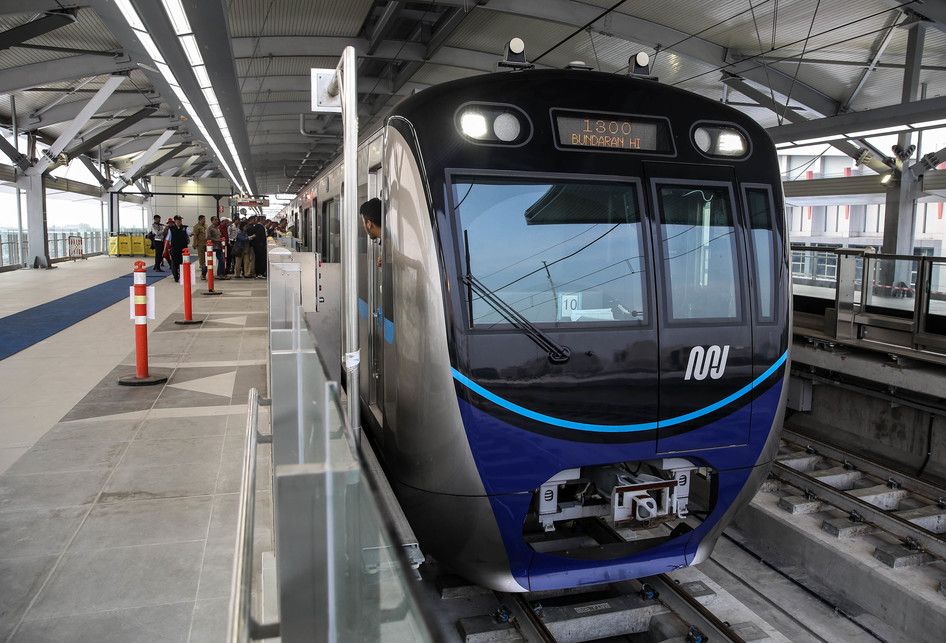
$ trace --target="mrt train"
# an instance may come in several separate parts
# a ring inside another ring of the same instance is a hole
[[[363,422],[424,551],[466,578],[498,591],[530,591],[573,587],[647,576],[704,561],[735,512],[756,492],[774,455],[785,406],[789,329],[789,272],[780,178],[774,145],[760,126],[735,109],[652,80],[580,70],[530,70],[480,76],[434,86],[399,103],[380,130],[365,138],[359,150],[359,202],[377,195],[384,205],[381,243],[360,238],[359,317]],[[327,259],[337,258],[340,164],[316,177],[299,209],[313,208],[315,248]]]

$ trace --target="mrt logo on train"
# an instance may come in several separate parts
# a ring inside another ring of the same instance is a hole
[[[711,345],[707,348],[700,346],[694,346],[690,352],[684,380],[703,380],[708,376],[712,379],[720,379],[725,372],[730,346]]]

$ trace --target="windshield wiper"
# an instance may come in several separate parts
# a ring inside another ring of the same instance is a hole
[[[484,301],[512,325],[524,333],[535,343],[547,353],[550,361],[557,364],[566,363],[570,358],[570,351],[568,347],[557,343],[533,324],[514,308],[501,299],[498,295],[483,284],[478,279],[468,272],[464,278],[464,282]]]

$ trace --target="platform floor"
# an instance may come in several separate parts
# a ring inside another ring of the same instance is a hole
[[[0,436],[8,463],[0,483],[0,641],[208,641],[223,640],[235,535],[247,392],[253,386],[266,396],[266,281],[232,280],[219,284],[223,297],[195,296],[195,315],[207,318],[201,326],[179,326],[181,289],[170,278],[156,284],[159,318],[150,324],[151,368],[171,375],[166,385],[140,388],[118,387],[116,378],[134,372],[133,335],[126,301],[115,305],[34,346],[0,362],[0,403],[4,410]],[[261,446],[256,552],[272,548],[268,445]],[[74,270],[75,290],[94,284]],[[29,278],[68,274],[37,271]],[[118,274],[129,272],[128,261],[123,261]],[[104,258],[96,270],[113,267]],[[114,273],[94,276],[94,280],[114,278]]]

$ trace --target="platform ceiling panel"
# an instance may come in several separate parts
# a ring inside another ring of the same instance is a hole
[[[373,4],[373,0],[319,0],[315,2],[308,0],[271,0],[263,2],[256,0],[234,0],[230,4],[228,17],[231,37],[280,36],[353,36],[357,34]]]
[[[241,77],[267,75],[283,76],[294,75],[305,76],[307,85],[311,68],[334,68],[338,62],[338,57],[320,57],[268,56],[256,58],[240,58],[236,60],[237,75]]]
[[[112,51],[120,49],[120,45],[110,34],[92,9],[79,9],[75,22],[28,41],[29,45],[50,46],[99,51]],[[65,58],[76,55],[72,53],[17,47],[0,50],[0,69],[6,69],[34,63]],[[32,13],[0,15],[0,32],[20,26],[32,21],[37,16]]]
[[[530,60],[572,33],[575,28],[534,18],[495,12],[479,7],[469,12],[459,26],[447,41],[448,46],[497,54],[497,60],[501,56],[506,44],[512,38],[517,36],[523,39],[526,44],[526,56]]]

